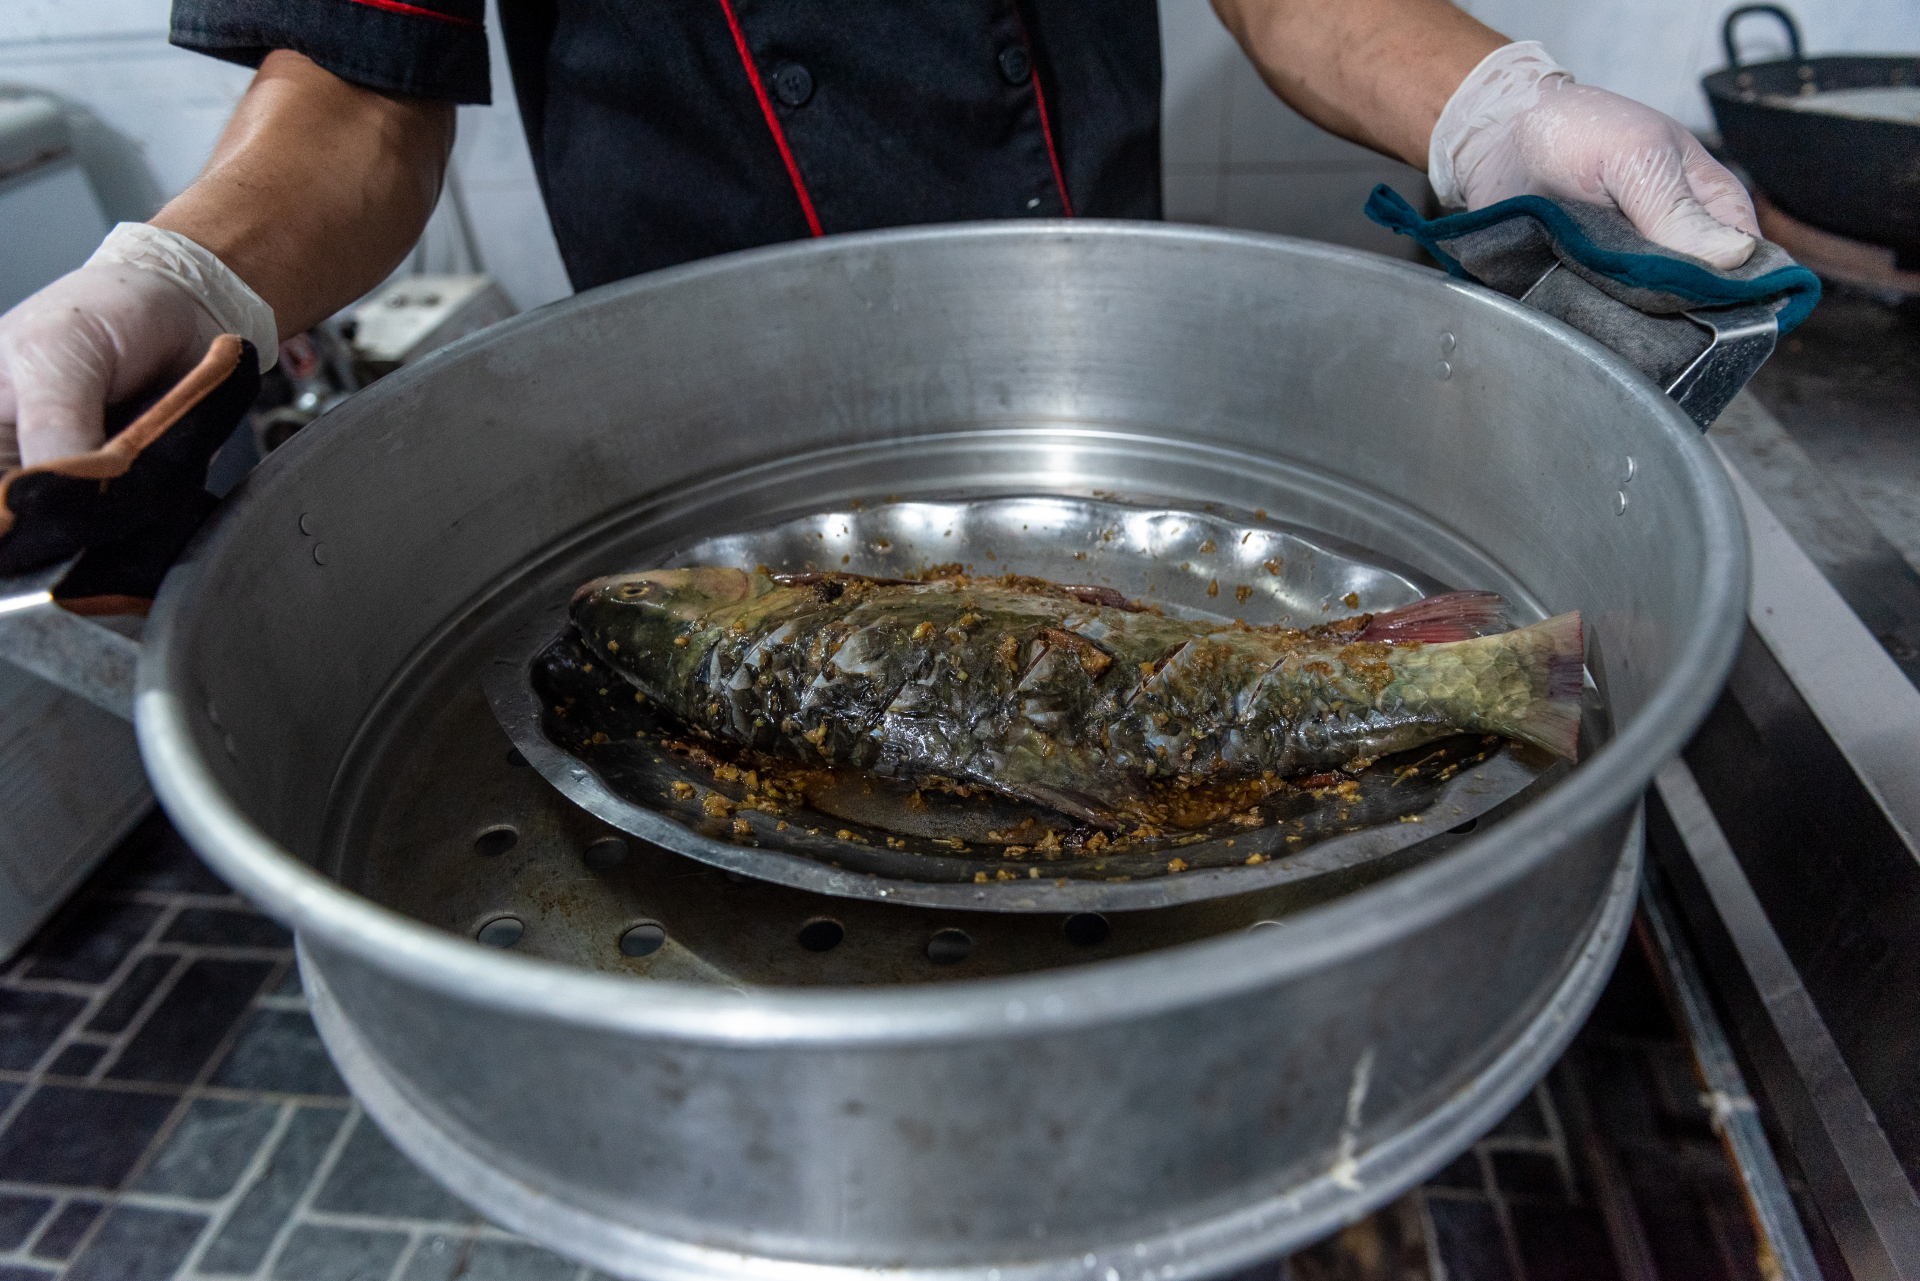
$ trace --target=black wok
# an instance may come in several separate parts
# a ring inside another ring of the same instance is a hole
[[[1803,58],[1799,33],[1792,16],[1779,6],[1763,4],[1735,8],[1726,19],[1722,34],[1730,65],[1702,80],[1727,150],[1775,204],[1795,218],[1839,235],[1893,249],[1902,270],[1920,269],[1920,123],[1799,109],[1790,104],[1796,99],[1836,90],[1920,85],[1920,54]],[[1755,13],[1771,14],[1785,25],[1792,46],[1789,59],[1740,66],[1733,36],[1739,19]]]

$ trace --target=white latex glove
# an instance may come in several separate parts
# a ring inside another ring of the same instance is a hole
[[[84,453],[104,443],[104,407],[178,378],[190,369],[216,334],[233,331],[254,342],[265,371],[277,358],[278,342],[272,309],[209,251],[178,234],[132,223],[118,225],[88,262],[0,315],[0,471]]]
[[[1628,98],[1577,83],[1536,41],[1509,44],[1487,56],[1455,91],[1437,122],[1430,144],[1429,177],[1442,205],[1477,209],[1524,193],[1617,206],[1649,240],[1727,271],[1747,261],[1760,234],[1751,200],[1737,179],[1705,151],[1689,131],[1672,118]]]

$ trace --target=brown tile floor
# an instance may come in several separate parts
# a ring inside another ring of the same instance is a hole
[[[411,1166],[347,1096],[308,1019],[287,933],[229,893],[158,816],[145,823],[66,911],[0,974],[0,1281],[168,1281],[172,1278],[229,1277],[302,1281],[586,1281],[591,1271],[491,1226]],[[1740,1281],[1760,1276],[1736,1183],[1706,1123],[1684,1047],[1666,1020],[1646,962],[1633,948],[1570,1056],[1499,1127],[1411,1195],[1311,1250],[1242,1273],[1235,1281],[1621,1281],[1613,1241],[1622,1228],[1601,1214],[1601,1184],[1613,1190],[1667,1278]]]

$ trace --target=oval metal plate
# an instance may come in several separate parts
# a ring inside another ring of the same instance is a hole
[[[936,805],[989,808],[902,824],[884,789],[807,806],[756,808],[742,782],[726,780],[676,746],[675,727],[590,670],[590,658],[549,614],[526,625],[488,668],[483,687],[497,719],[527,761],[572,801],[617,828],[689,857],[756,878],[838,896],[977,910],[1052,912],[1142,909],[1264,889],[1292,881],[1347,872],[1468,822],[1532,785],[1549,783],[1567,767],[1522,757],[1509,747],[1466,735],[1374,764],[1351,793],[1284,794],[1263,807],[1259,827],[1230,821],[1202,831],[1129,842],[1122,850],[1004,853],[1009,847],[937,833],[1047,820],[1047,812],[994,798],[932,798]],[[943,566],[979,575],[1013,572],[1104,586],[1191,618],[1296,626],[1404,605],[1447,587],[1319,535],[1308,536],[1258,512],[1186,511],[1069,497],[1031,496],[948,502],[893,502],[826,511],[681,547],[632,569],[697,564],[764,565],[778,573],[828,569],[902,578]]]

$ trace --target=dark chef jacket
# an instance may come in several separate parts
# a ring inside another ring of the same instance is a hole
[[[1160,54],[1155,0],[499,0],[501,27],[532,156],[562,255],[576,289],[708,255],[811,235],[920,223],[1029,216],[1159,217]],[[470,104],[490,100],[482,0],[174,0],[172,43],[252,66],[279,47],[299,51],[342,78],[382,91]]]

